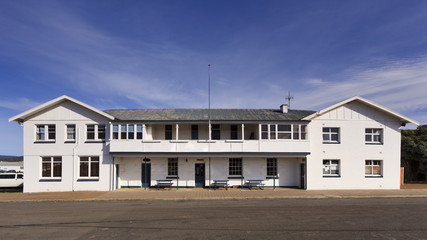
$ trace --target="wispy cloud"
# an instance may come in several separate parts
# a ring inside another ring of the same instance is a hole
[[[25,98],[19,98],[12,101],[10,100],[0,100],[0,107],[12,110],[20,111],[24,111],[34,107],[42,103]]]

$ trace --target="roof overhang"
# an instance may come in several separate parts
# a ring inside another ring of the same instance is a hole
[[[355,96],[324,109],[314,113],[304,118],[303,119],[303,120],[307,120],[309,121],[314,119],[317,117],[337,108],[354,101],[357,101],[374,108],[384,112],[391,115],[399,120],[402,124],[411,123],[412,123],[418,126],[419,122],[416,121],[398,113],[391,110],[385,107],[368,100],[358,96]]]
[[[9,122],[13,121],[22,122],[26,121],[29,117],[34,115],[55,105],[65,101],[69,101],[81,106],[102,116],[107,118],[108,119],[112,120],[116,119],[112,116],[104,112],[84,103],[65,95],[64,95],[45,103],[26,111],[13,117],[9,119]]]

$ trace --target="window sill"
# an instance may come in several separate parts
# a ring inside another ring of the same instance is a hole
[[[242,143],[245,141],[243,140],[236,140],[232,139],[234,140],[225,140],[225,142],[236,143]]]
[[[166,179],[179,179],[179,177],[177,176],[167,176]]]
[[[277,176],[267,176],[266,179],[279,179],[279,177]]]
[[[161,140],[142,140],[142,143],[161,143]]]
[[[42,178],[38,180],[40,181],[38,182],[61,182],[62,180],[62,178]]]
[[[35,141],[33,142],[38,144],[41,143],[54,143],[57,141],[53,140],[37,140]]]
[[[241,176],[229,176],[228,179],[242,179],[245,177]]]
[[[367,142],[364,143],[367,145],[383,145],[383,143]]]
[[[95,182],[99,181],[99,180],[98,176],[97,178],[81,178],[77,179],[77,182]]]
[[[105,140],[86,140],[85,143],[105,143]]]
[[[190,141],[186,140],[170,140],[170,143],[187,143]]]
[[[365,176],[365,178],[382,178],[384,177],[379,175],[377,176]]]
[[[216,140],[197,140],[198,143],[216,143]]]
[[[340,142],[323,142],[323,144],[340,144]]]
[[[323,176],[323,178],[340,178],[341,176],[336,175],[338,176],[334,176],[330,175],[332,176]]]
[[[64,141],[64,143],[76,143],[76,141],[74,140],[68,140]]]

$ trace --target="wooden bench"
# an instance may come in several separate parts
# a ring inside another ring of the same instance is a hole
[[[228,182],[230,181],[228,180],[213,180],[213,183],[210,185],[215,188],[213,189],[216,190],[216,188],[221,188],[221,187],[226,189],[227,191],[229,187]]]
[[[173,183],[172,184],[172,180],[168,179],[165,179],[163,180],[156,180],[157,184],[156,185],[157,190],[159,190],[159,188],[171,188],[171,187]]]
[[[264,181],[262,180],[246,180],[245,184],[243,185],[249,189],[252,189],[253,187],[257,187],[263,190],[265,184],[261,183]]]

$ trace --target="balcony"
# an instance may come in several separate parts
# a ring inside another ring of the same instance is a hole
[[[309,152],[309,142],[305,137],[306,133],[304,129],[304,140],[301,140],[301,131],[294,135],[297,132],[292,132],[292,129],[301,129],[301,124],[293,124],[288,138],[298,138],[296,139],[280,139],[281,134],[286,134],[278,131],[273,132],[269,130],[266,133],[264,125],[258,124],[241,124],[241,127],[235,127],[238,125],[223,124],[218,128],[218,132],[214,133],[215,128],[213,124],[211,138],[219,138],[219,140],[205,140],[210,138],[209,133],[209,127],[206,125],[199,125],[197,134],[198,140],[191,139],[194,135],[194,125],[177,125],[172,130],[171,125],[144,125],[139,128],[144,132],[142,139],[138,139],[134,133],[125,135],[124,132],[119,131],[114,134],[115,129],[123,129],[129,131],[128,129],[137,130],[138,126],[129,128],[129,123],[125,129],[122,125],[113,128],[112,135],[120,139],[110,139],[110,153],[199,153],[201,154],[208,153],[294,153]],[[221,139],[223,136],[233,136],[233,140],[229,139]],[[280,125],[274,128],[280,130]],[[273,129],[270,125],[268,129]],[[235,134],[230,133],[235,130]],[[169,135],[165,132],[170,131]],[[261,137],[266,139],[260,139]]]

